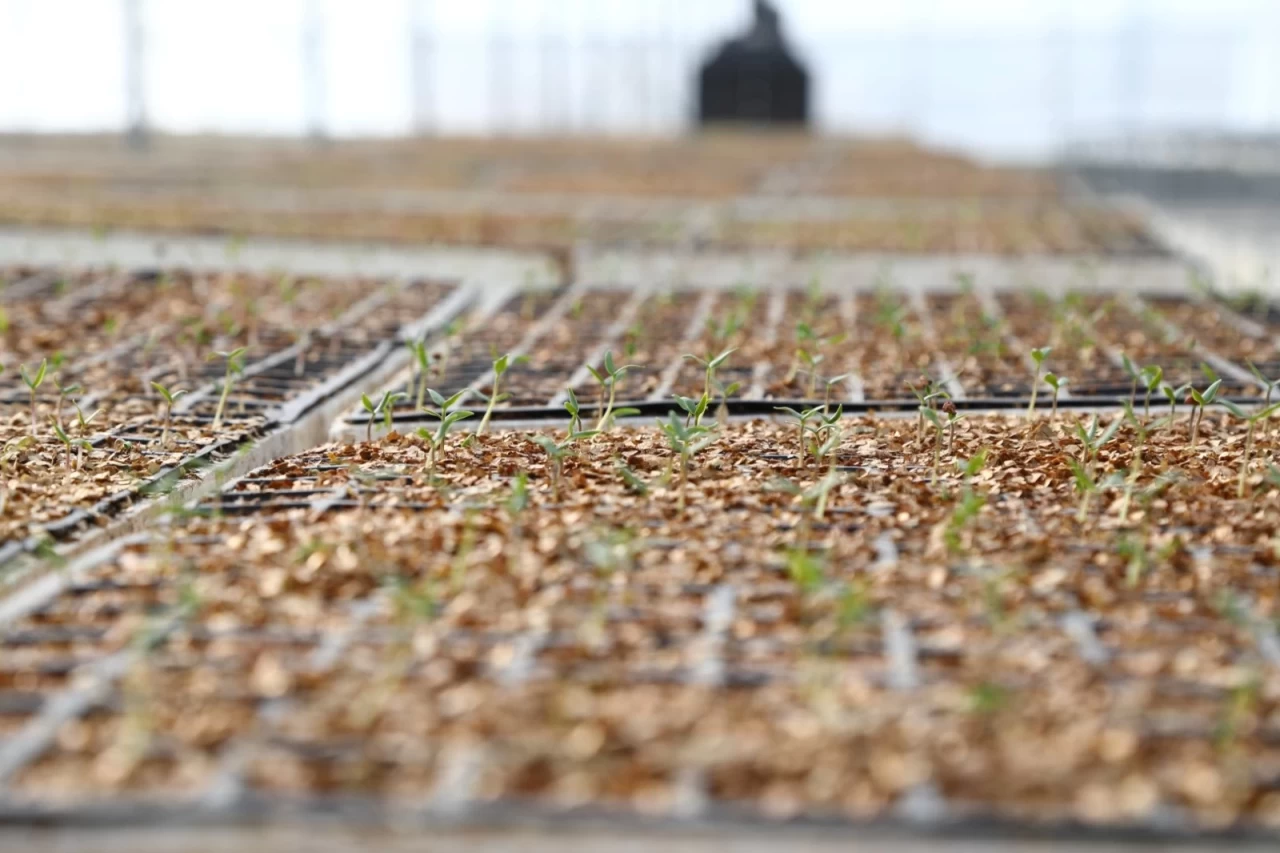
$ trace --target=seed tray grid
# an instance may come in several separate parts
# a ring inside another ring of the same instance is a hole
[[[716,635],[724,630],[716,627],[731,623],[738,608],[736,591],[729,595],[730,587],[699,587],[708,603],[703,619],[704,631],[709,641],[698,647],[704,649],[702,658],[687,670],[639,670],[629,672],[624,678],[663,683],[679,683],[683,678],[697,683],[760,687],[771,680],[757,671],[735,669],[725,664],[726,646],[723,637]],[[915,638],[922,626],[886,613],[884,617],[882,646],[887,662],[883,686],[905,690],[926,689],[930,681],[921,674],[928,669],[927,661],[937,656]],[[532,650],[524,655],[532,662],[518,667],[529,670],[516,685],[539,680],[538,650],[555,649],[557,641],[543,634],[525,643],[523,647]],[[690,808],[689,803],[706,803],[706,789],[690,783],[687,777],[682,782],[690,796],[682,808]],[[936,793],[925,792],[904,797],[904,802],[915,801],[939,803]],[[1194,738],[1210,730],[1205,722],[1197,727],[1182,726],[1182,736]],[[483,771],[486,761],[484,754],[474,754],[463,763],[475,764],[478,771]],[[1166,725],[1169,731],[1152,732],[1152,736],[1177,736],[1177,730]],[[942,812],[938,819],[954,817],[959,811]],[[455,799],[455,807],[466,809],[466,799]],[[1201,691],[1202,685],[1191,684],[1184,692]],[[366,640],[357,636],[351,640],[353,645],[364,644]],[[734,602],[732,609],[724,603],[711,606],[711,601]],[[711,615],[717,608],[720,615]]]
[[[393,342],[376,337],[397,335],[403,327],[434,329],[471,298],[464,290],[418,280],[393,288],[382,288],[360,302],[315,337],[285,345],[286,337],[275,336],[277,350],[247,365],[238,392],[230,396],[224,419],[232,434],[201,447],[197,445],[178,462],[163,467],[137,484],[103,497],[90,506],[74,507],[36,533],[4,544],[0,565],[25,553],[35,553],[49,540],[61,543],[118,514],[128,506],[166,487],[171,479],[229,458],[245,442],[259,437],[278,423],[291,423],[316,404],[382,362],[391,351]],[[180,435],[183,427],[212,425],[215,404],[210,397],[220,385],[221,378],[186,396],[176,405],[168,448],[155,450],[164,427],[157,416],[129,423],[92,438],[95,448],[114,438],[128,443],[146,456],[171,458],[169,450],[190,444]],[[292,374],[264,397],[259,380],[284,371]],[[345,331],[353,328],[362,335],[371,333],[375,338],[367,343]],[[132,358],[141,344],[132,340],[126,348]],[[159,400],[149,388],[146,399],[154,404]]]
[[[484,337],[450,362],[445,378],[428,378],[446,392],[487,389],[492,383],[491,354],[507,343],[512,354],[549,353],[535,365],[514,367],[501,386],[513,397],[493,412],[496,420],[564,419],[561,404],[569,387],[577,392],[585,418],[599,417],[599,388],[585,370],[612,351],[616,363],[658,359],[629,372],[620,384],[616,406],[638,408],[644,417],[666,415],[672,392],[696,396],[703,388],[701,370],[684,357],[734,343],[734,338],[718,341],[707,331],[708,321],[722,322],[746,301],[751,305],[747,327],[758,329],[720,371],[717,381],[742,385],[725,403],[730,415],[772,414],[778,406],[806,407],[817,402],[844,405],[849,412],[914,410],[918,404],[912,393],[928,374],[942,381],[960,410],[993,411],[1027,408],[1035,367],[1026,346],[1033,340],[1046,345],[1051,337],[1026,319],[1035,308],[1025,295],[1001,293],[981,285],[969,292],[934,292],[913,286],[900,300],[889,293],[815,297],[775,292],[759,298],[709,291],[678,291],[669,295],[576,289],[565,293],[530,325],[523,339]],[[1082,315],[1061,326],[1095,344],[1097,355],[1087,356],[1070,339],[1052,349],[1045,368],[1066,376],[1071,383],[1058,397],[1059,408],[1111,408],[1133,392],[1133,378],[1124,370],[1122,358],[1147,315],[1150,338],[1133,352],[1148,359],[1156,351],[1168,383],[1208,384],[1200,365],[1208,364],[1224,377],[1224,398],[1249,403],[1261,395],[1261,383],[1236,361],[1237,351],[1223,353],[1177,343],[1191,338],[1161,312],[1177,313],[1195,301],[1165,295],[1149,306],[1138,297],[1114,303],[1092,294],[1067,294],[1068,304],[1095,311],[1111,305],[1107,320]],[[805,315],[822,330],[833,330],[832,316],[840,318],[845,339],[830,352],[830,371],[850,374],[827,400],[793,396],[806,391],[788,334]],[[394,409],[393,424],[403,432],[434,422],[415,411],[413,394]],[[662,313],[678,304],[682,323],[664,322],[653,328],[653,340],[641,344],[631,334],[637,327],[651,328],[645,319]],[[900,317],[907,334],[900,343],[867,344],[886,335],[886,315]],[[975,350],[954,344],[977,327],[985,328],[979,339],[991,344]],[[892,357],[904,365],[886,385],[883,364]],[[362,411],[348,416],[350,426],[364,425],[369,418]],[[1042,380],[1038,393],[1047,406],[1053,392]],[[484,406],[483,400],[468,398],[461,405]],[[514,314],[510,302],[500,316]],[[749,363],[733,363],[746,355]]]

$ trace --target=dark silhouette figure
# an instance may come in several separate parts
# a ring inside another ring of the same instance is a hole
[[[769,0],[754,0],[754,23],[744,35],[725,42],[710,60],[703,65],[700,75],[699,121],[702,125],[725,123],[807,125],[809,120],[809,74],[791,54],[783,36],[780,15]]]

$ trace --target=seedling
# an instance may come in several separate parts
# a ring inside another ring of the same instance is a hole
[[[1144,417],[1150,418],[1150,406],[1152,394],[1159,388],[1163,379],[1163,369],[1157,365],[1149,365],[1142,368],[1140,372],[1140,380],[1145,390]]]
[[[1252,373],[1265,388],[1266,392],[1264,406],[1270,406],[1272,397],[1277,384],[1280,384],[1280,379],[1274,380],[1268,380],[1254,364],[1250,361],[1246,361],[1246,363]],[[1269,431],[1269,423],[1265,423],[1263,433],[1265,438]]]
[[[552,477],[553,500],[558,503],[560,499],[560,485],[564,460],[571,455],[571,447],[575,442],[598,434],[597,429],[578,432],[570,432],[564,441],[559,443],[546,434],[534,434],[530,436],[530,440],[537,444],[545,451],[553,466]]]
[[[1116,418],[1105,430],[1101,429],[1098,416],[1094,415],[1087,430],[1078,423],[1075,425],[1076,433],[1082,444],[1082,454],[1081,463],[1092,476],[1100,450],[1113,439],[1124,422],[1123,418]]]
[[[819,376],[819,368],[825,360],[824,355],[810,352],[804,349],[798,349],[796,355],[800,362],[805,365],[806,370],[809,380],[806,396],[807,399],[813,399],[816,395],[816,389]]]
[[[709,406],[710,398],[705,394],[698,398],[683,397],[679,395],[672,395],[676,402],[685,413],[685,423],[687,427],[690,423],[700,428],[702,419]]]
[[[942,404],[941,410],[946,417],[948,426],[948,452],[954,454],[954,446],[956,427],[959,421],[963,416],[959,414],[954,402],[949,399]]]
[[[428,476],[433,479],[440,451],[444,448],[448,434],[454,425],[461,421],[474,416],[474,412],[467,410],[453,410],[453,406],[457,404],[466,393],[465,388],[447,399],[433,389],[428,389],[429,396],[438,408],[434,410],[423,406],[422,411],[430,416],[438,419],[439,423],[436,432],[432,433],[421,427],[416,434],[429,445]]]
[[[571,388],[566,390],[566,399],[562,406],[570,416],[570,433],[580,431],[581,425],[581,409],[580,404],[573,389]]]
[[[602,412],[596,426],[596,430],[607,430],[612,422],[617,386],[627,371],[640,366],[632,364],[616,366],[614,362],[612,352],[605,353],[601,371],[591,365],[587,365],[587,369],[600,385],[601,405],[598,409]],[[604,397],[607,389],[607,404],[604,403]]]
[[[61,384],[59,376],[55,374],[53,380],[58,393],[57,402],[54,417],[60,424],[62,421],[62,411],[65,400],[68,396],[81,393],[84,387],[77,383],[72,383],[65,386]]]
[[[1052,348],[1050,346],[1031,349],[1030,355],[1035,367],[1028,411],[1029,416],[1034,415],[1044,363],[1048,356]]]
[[[71,468],[72,462],[72,453],[73,447],[80,445],[88,445],[89,442],[78,439],[74,439],[67,434],[56,419],[50,418],[55,437],[65,448],[67,466]],[[78,462],[75,467],[79,469]]]
[[[796,420],[798,425],[798,445],[797,468],[805,468],[807,456],[806,449],[806,436],[810,428],[809,422],[823,416],[823,409],[819,407],[810,408],[802,412],[789,407],[775,407],[775,411],[779,411]]]
[[[1189,389],[1189,394],[1195,405],[1191,415],[1191,448],[1193,449],[1197,446],[1199,426],[1203,418],[1205,408],[1217,402],[1222,384],[1222,379],[1215,379],[1202,393],[1193,387]]]
[[[627,488],[633,493],[639,496],[644,497],[648,495],[649,489],[647,483],[625,464],[618,463],[616,468],[617,474]]]
[[[99,415],[102,409],[96,409],[86,417],[78,405],[74,406],[76,412],[78,427],[78,438],[85,439],[90,425],[95,418]]]
[[[1070,467],[1075,480],[1076,491],[1082,496],[1078,511],[1077,520],[1080,524],[1084,524],[1088,518],[1090,503],[1093,495],[1107,489],[1124,483],[1124,478],[1122,474],[1115,473],[1111,474],[1101,482],[1097,480],[1089,467],[1072,458],[1068,458],[1067,462]]]
[[[810,596],[820,591],[826,582],[825,569],[825,562],[822,557],[805,548],[789,548],[785,553],[786,570],[790,578],[805,596]]]
[[[919,404],[918,431],[918,437],[923,438],[925,419],[924,412],[925,408],[936,408],[937,400],[946,398],[950,395],[929,377],[925,376],[921,378],[924,384],[919,387],[912,385],[910,387]]]
[[[168,439],[171,426],[172,410],[174,403],[188,392],[184,390],[178,389],[171,391],[165,386],[158,382],[152,381],[151,385],[161,396],[165,403],[165,416],[161,442],[161,449],[168,447]]]
[[[48,368],[48,359],[42,359],[39,368],[33,373],[29,373],[25,364],[19,366],[22,382],[29,388],[30,409],[30,434],[35,437],[37,420],[36,395],[38,390],[44,382]]]
[[[430,367],[430,354],[427,348],[425,339],[405,342],[413,360],[411,367],[410,387],[414,388],[414,379],[412,368],[416,366],[416,385],[415,408],[420,410],[425,405],[426,391]]]
[[[0,449],[0,471],[7,469],[11,462],[17,458],[18,454],[35,444],[36,440],[34,437],[27,435],[20,438],[16,438],[6,441]]]
[[[208,356],[207,361],[213,361],[222,358],[225,362],[225,370],[221,393],[218,402],[212,427],[214,431],[220,429],[225,406],[233,385],[235,377],[241,375],[244,369],[243,358],[247,350],[246,346],[229,351],[218,351]]]
[[[528,361],[527,356],[515,356],[508,353],[495,358],[492,367],[494,378],[491,393],[487,398],[487,404],[484,414],[476,432],[476,436],[483,435],[491,419],[493,411],[496,405],[510,398],[509,394],[500,393],[500,383],[502,378],[514,364],[522,363]]]
[[[372,428],[380,416],[384,421],[384,425],[389,431],[395,403],[407,396],[402,392],[385,391],[382,396],[376,404],[368,395],[361,395],[361,406],[369,415],[366,428],[366,442],[372,441]]]
[[[1050,372],[1045,374],[1044,379],[1045,383],[1049,385],[1053,392],[1052,396],[1051,421],[1056,420],[1060,392],[1069,385],[1069,379]]]
[[[1136,403],[1136,396],[1137,390],[1141,377],[1141,369],[1133,362],[1129,358],[1126,354],[1121,354],[1121,358],[1122,368],[1131,380],[1131,386],[1130,401]]]
[[[1185,398],[1188,394],[1192,386],[1186,383],[1176,388],[1167,383],[1161,385],[1160,390],[1170,404],[1170,408],[1169,419],[1172,420],[1176,413],[1176,407],[1178,400]]]
[[[657,420],[659,426],[665,435],[672,450],[679,458],[681,478],[678,501],[680,513],[685,512],[689,461],[701,451],[712,444],[718,437],[714,429],[697,425],[689,426],[674,412],[670,412],[667,421]]]
[[[832,391],[833,387],[842,383],[849,379],[851,374],[848,373],[828,378],[824,380],[824,395],[823,408],[825,412],[829,408],[832,395]]]
[[[702,367],[705,373],[704,384],[704,395],[710,400],[713,384],[713,379],[717,370],[724,365],[731,354],[737,350],[735,348],[725,350],[718,355],[703,358],[690,354],[684,354],[684,359],[693,361]]]
[[[943,441],[944,425],[943,421],[937,410],[921,406],[921,415],[932,424],[935,430],[935,439],[932,472],[932,484],[936,486],[938,482],[941,450]]]
[[[1238,482],[1237,498],[1242,499],[1245,495],[1249,465],[1254,444],[1254,435],[1255,427],[1258,422],[1266,419],[1280,409],[1280,403],[1274,404],[1250,414],[1232,401],[1224,399],[1218,402],[1236,418],[1243,420],[1247,423],[1247,431],[1245,447],[1243,452]]]

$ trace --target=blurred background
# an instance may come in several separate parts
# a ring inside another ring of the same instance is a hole
[[[423,134],[676,134],[686,129],[694,112],[696,67],[719,40],[743,27],[751,12],[741,0],[223,0],[0,0],[0,132],[81,132],[118,130],[133,123],[172,133],[356,136]],[[1000,159],[1045,160],[1073,146],[1160,134],[1262,134],[1280,127],[1280,4],[1272,0],[903,0],[887,4],[842,0],[778,0],[790,42],[814,75],[813,112],[819,130],[842,134],[899,134]]]

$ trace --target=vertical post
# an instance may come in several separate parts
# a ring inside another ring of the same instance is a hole
[[[143,18],[142,0],[123,0],[124,43],[126,123],[127,138],[129,147],[140,150],[147,146],[148,137],[145,91],[145,32]]]
[[[1128,7],[1128,18],[1120,41],[1119,96],[1120,122],[1127,137],[1126,149],[1137,145],[1137,137],[1144,119],[1145,108],[1144,97],[1148,33],[1149,20],[1146,14],[1146,0],[1130,0]]]
[[[308,135],[315,141],[323,141],[327,138],[326,121],[326,90],[324,44],[324,21],[323,0],[306,0],[304,9],[302,54],[305,121]]]
[[[507,29],[511,10],[505,0],[490,0],[489,11],[490,44],[489,49],[490,121],[490,132],[500,136],[511,120],[510,106],[512,102],[510,88],[513,82],[513,75],[509,74],[512,60],[512,42]]]
[[[1062,156],[1070,147],[1072,132],[1074,104],[1074,64],[1073,60],[1074,28],[1071,5],[1060,0],[1056,14],[1046,17],[1047,25],[1044,55],[1047,66],[1045,70],[1046,100],[1049,110],[1049,126],[1053,129],[1054,137],[1051,141],[1056,156]]]
[[[558,92],[565,91],[564,74],[567,59],[564,50],[560,48],[562,40],[556,33],[556,26],[564,26],[563,11],[555,0],[542,0],[542,13],[539,56],[540,110],[539,132],[552,133],[560,129],[561,119]]]
[[[413,133],[424,136],[432,131],[434,123],[434,80],[431,70],[431,54],[434,17],[434,7],[431,0],[412,0],[411,15],[410,62]]]

